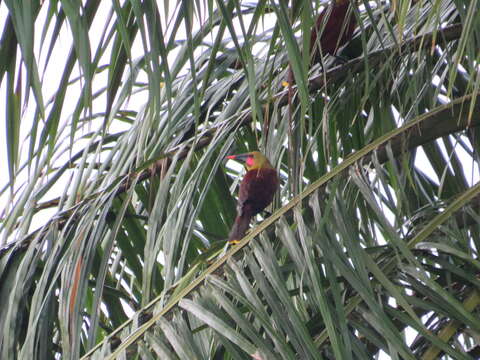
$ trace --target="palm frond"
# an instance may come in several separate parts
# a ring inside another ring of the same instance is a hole
[[[19,358],[102,358],[126,357],[187,359],[202,358],[310,359],[371,358],[385,352],[393,359],[470,358],[478,348],[478,294],[479,122],[478,21],[479,1],[352,2],[357,26],[351,42],[341,51],[341,59],[325,54],[319,64],[312,64],[308,49],[313,25],[326,3],[301,1],[291,6],[285,2],[200,1],[156,2],[90,2],[4,2],[0,7],[2,35],[0,41],[0,87],[5,95],[6,165],[0,191],[3,209],[0,213],[0,295],[6,304],[0,312],[0,357]],[[258,216],[258,223],[237,246],[227,249],[224,242],[235,215],[233,191],[242,172],[224,161],[226,153],[258,149],[264,151],[280,173],[282,187],[274,202],[272,216]]]

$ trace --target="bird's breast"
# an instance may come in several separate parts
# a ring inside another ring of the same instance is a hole
[[[257,214],[272,202],[275,193],[278,187],[278,177],[275,169],[266,168],[264,169],[257,169],[248,171],[245,175],[240,186],[239,197],[240,202],[246,206],[250,206],[253,215]]]

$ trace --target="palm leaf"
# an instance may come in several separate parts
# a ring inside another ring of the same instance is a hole
[[[307,51],[313,23],[325,4],[320,2],[215,2],[211,0],[167,2],[160,8],[155,1],[106,3],[93,0],[80,4],[69,1],[28,4],[6,1],[0,8],[5,15],[0,43],[0,87],[6,91],[6,173],[0,191],[3,209],[0,213],[0,293],[5,305],[0,312],[0,349],[2,358],[166,358],[301,359],[372,358],[386,352],[392,359],[474,358],[478,347],[478,233],[479,165],[477,128],[479,124],[478,21],[473,15],[480,10],[480,2],[459,0],[359,3],[353,9],[358,27],[339,59],[327,55],[311,67]],[[258,216],[258,223],[238,245],[228,249],[223,244],[234,217],[234,191],[242,170],[224,161],[226,153],[259,149],[263,150],[280,172],[282,187],[272,207],[279,209],[270,216]],[[282,87],[290,68],[296,82]]]

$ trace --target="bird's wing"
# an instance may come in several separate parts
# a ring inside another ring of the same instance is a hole
[[[239,216],[243,215],[245,211],[249,212],[249,205],[252,200],[252,196],[255,191],[253,191],[257,185],[256,173],[254,176],[255,171],[253,170],[246,173],[240,185],[237,210]]]

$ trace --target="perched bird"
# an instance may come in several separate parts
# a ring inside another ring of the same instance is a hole
[[[249,226],[252,217],[259,213],[272,202],[275,193],[278,187],[279,183],[277,172],[262,153],[257,151],[254,151],[249,153],[237,155],[227,156],[228,159],[243,160],[247,171],[240,185],[237,210],[237,217],[229,235],[228,241],[231,243],[238,243],[244,236]]]
[[[311,34],[310,48],[311,54],[313,50],[313,62],[320,62],[321,58],[318,46],[320,46],[323,55],[329,54],[335,56],[339,48],[351,40],[356,23],[356,18],[350,8],[350,0],[333,0],[319,15]],[[318,45],[317,43],[318,32],[321,32]],[[327,20],[324,16],[328,16]]]
[[[350,6],[350,0],[332,0],[321,12],[318,16],[315,24],[312,28],[310,42],[311,65],[318,63],[322,63],[322,56],[328,55],[337,56],[338,49],[347,44],[352,38],[356,23],[356,19]],[[295,82],[293,71],[290,65],[287,76],[287,80],[282,82],[283,87],[289,87],[289,98],[293,97],[293,93],[292,86]]]

